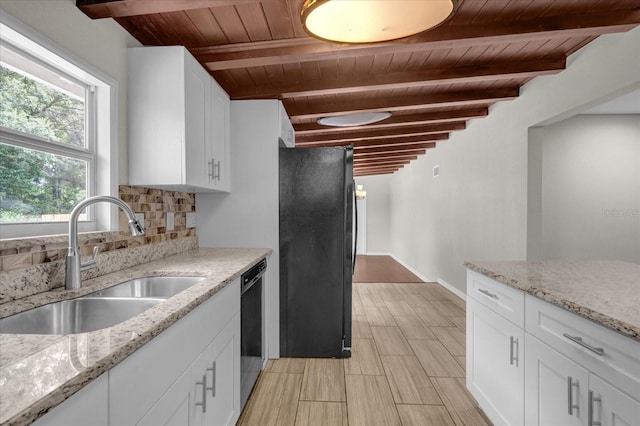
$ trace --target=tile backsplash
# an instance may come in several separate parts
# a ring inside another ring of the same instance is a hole
[[[144,213],[145,237],[132,237],[128,229],[126,216],[121,210],[119,214],[119,232],[111,231],[80,233],[78,239],[82,256],[87,257],[91,255],[94,245],[99,247],[98,268],[83,272],[83,278],[87,279],[117,270],[121,267],[128,267],[197,247],[196,228],[186,228],[186,213],[195,211],[195,194],[158,189],[120,185],[119,190],[119,197],[124,201],[137,213]],[[68,243],[68,235],[58,235],[0,240],[0,303],[45,291],[62,286],[64,278],[64,264]],[[166,217],[168,212],[174,213],[174,230],[166,231]]]

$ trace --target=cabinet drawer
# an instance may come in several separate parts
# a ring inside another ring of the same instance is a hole
[[[467,277],[467,296],[472,297],[479,302],[490,309],[511,322],[520,328],[524,328],[524,293],[519,290],[498,282],[474,271],[468,270]]]
[[[582,317],[530,295],[526,295],[525,302],[525,309],[526,315],[525,330],[568,357],[630,395],[640,396],[640,343]]]

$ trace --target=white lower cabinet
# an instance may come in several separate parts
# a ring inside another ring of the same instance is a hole
[[[606,382],[597,376],[592,374],[589,381],[588,406],[588,425],[617,426],[632,426],[640,424],[640,402],[633,399],[615,387]],[[635,396],[640,398],[640,394]]]
[[[526,368],[525,379],[527,386],[525,411],[526,415],[526,426],[570,426],[577,425],[595,426],[599,425],[604,426],[638,425],[640,421],[640,403],[612,385],[534,337],[526,335]]]
[[[469,270],[467,286],[467,387],[491,421],[496,425],[555,426],[640,426],[640,342],[636,341],[535,297],[521,292]]]
[[[521,354],[524,337],[524,332],[512,323],[488,309],[470,296],[467,300],[467,365],[466,374],[467,386],[485,412],[496,424],[507,425],[518,425],[523,423],[524,387],[524,367]]]
[[[33,426],[84,426],[88,425],[99,426],[108,426],[108,374],[103,374],[44,416],[34,422]]]
[[[109,412],[111,425],[226,425],[235,423],[239,416],[240,406],[240,283],[237,279],[109,371]]]
[[[525,380],[527,388],[525,406],[526,417],[525,426],[576,426],[586,424],[587,414],[587,403],[588,371],[534,337],[527,335],[525,339],[526,355]]]
[[[239,416],[239,398],[235,397],[239,390],[239,375],[234,373],[239,372],[240,348],[238,331],[240,327],[240,315],[238,313],[205,349],[195,361],[151,408],[136,425],[143,426],[170,426],[233,425]]]

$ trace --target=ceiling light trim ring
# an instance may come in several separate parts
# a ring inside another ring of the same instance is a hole
[[[458,8],[459,0],[305,0],[300,13],[303,28],[312,37],[331,42],[354,44],[380,43],[402,39],[438,27],[451,18]]]

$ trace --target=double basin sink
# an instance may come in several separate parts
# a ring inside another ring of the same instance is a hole
[[[112,287],[101,290],[79,298],[55,302],[7,317],[0,320],[0,333],[60,335],[73,334],[93,331],[112,326],[127,320],[137,315],[186,289],[204,279],[204,277],[144,277],[123,282]]]

